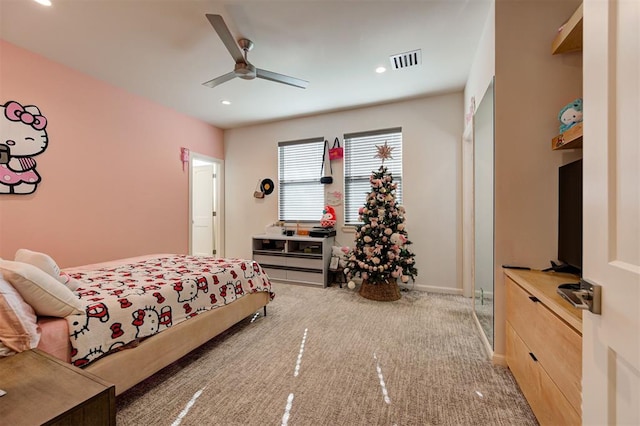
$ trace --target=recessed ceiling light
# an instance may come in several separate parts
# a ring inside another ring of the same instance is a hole
[[[232,103],[228,100],[223,100],[220,102],[224,105],[229,105]]]
[[[386,70],[386,68],[382,66],[378,67],[377,67],[375,71],[380,74],[380,73],[384,73]]]
[[[52,4],[50,0],[34,0],[38,3],[45,6],[51,6]]]

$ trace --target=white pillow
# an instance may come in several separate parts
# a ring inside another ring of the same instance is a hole
[[[27,303],[33,308],[37,315],[43,316],[64,317],[74,314],[80,314],[83,310],[83,305],[77,297],[70,289],[40,269],[30,264],[12,261],[0,260],[0,272],[4,277],[18,292]]]
[[[79,282],[60,270],[60,269],[56,262],[48,255],[44,253],[32,251],[27,249],[19,249],[15,255],[15,261],[30,264],[39,268],[54,278],[74,291],[79,287]]]

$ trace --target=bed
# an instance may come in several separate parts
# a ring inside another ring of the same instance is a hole
[[[6,352],[10,353],[35,347],[73,364],[115,385],[118,395],[178,359],[243,319],[263,309],[266,316],[266,306],[274,297],[269,279],[261,266],[254,261],[239,259],[221,259],[170,254],[157,254],[59,270],[51,258],[42,253],[28,252],[29,256],[16,256],[16,261],[0,261],[0,271],[5,282],[17,292],[12,297],[22,298],[25,304],[11,320],[22,324],[27,331],[15,335],[31,335],[17,344],[16,337],[7,338],[7,330],[0,330],[0,344],[4,343]],[[0,295],[6,300],[11,289],[0,285]],[[28,313],[31,307],[36,322],[35,331]]]

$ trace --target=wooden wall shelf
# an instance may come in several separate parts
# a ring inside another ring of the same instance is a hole
[[[558,54],[578,51],[582,51],[583,27],[583,8],[582,3],[565,24],[562,26],[552,44],[552,54]]]
[[[552,150],[569,149],[573,149],[582,148],[583,144],[583,123],[581,122],[576,124],[566,131],[557,136],[552,139]]]

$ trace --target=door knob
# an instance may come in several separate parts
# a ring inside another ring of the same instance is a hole
[[[574,306],[575,308],[587,310],[595,314],[601,314],[601,296],[602,286],[580,279],[579,284],[575,283],[561,284],[557,289],[557,293]]]

